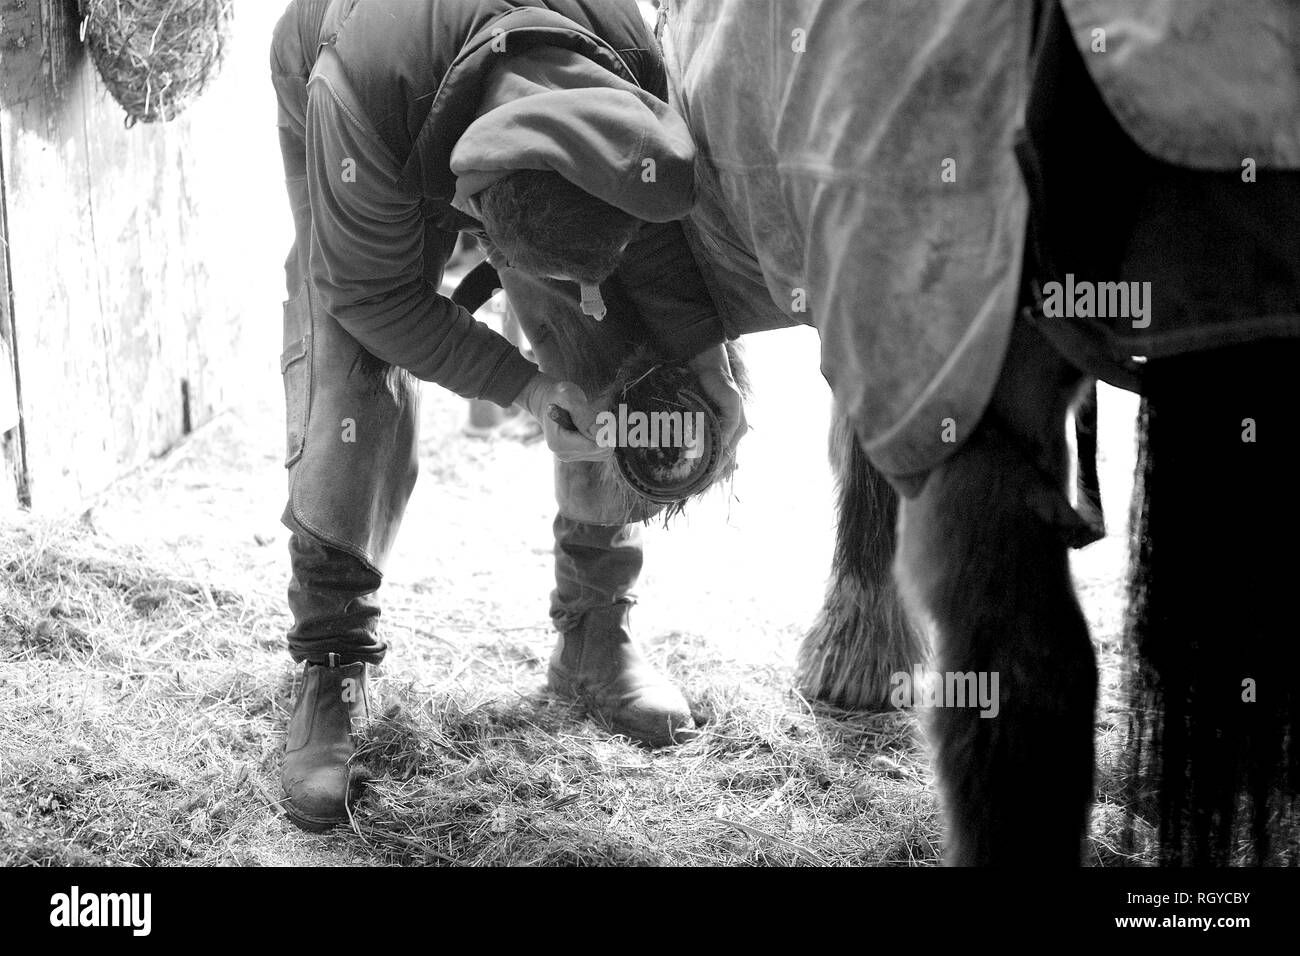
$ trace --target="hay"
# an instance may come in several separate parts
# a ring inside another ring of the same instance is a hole
[[[297,669],[285,652],[284,553],[253,540],[265,491],[248,464],[261,458],[278,480],[278,416],[256,406],[203,426],[177,451],[124,480],[84,517],[0,519],[0,840],[0,866],[25,865],[639,865],[934,865],[940,840],[937,802],[912,712],[854,713],[804,701],[789,689],[798,629],[764,621],[769,595],[736,596],[725,614],[754,622],[751,646],[738,656],[718,634],[638,627],[644,653],[684,689],[704,727],[700,737],[680,747],[652,753],[604,732],[580,707],[542,690],[553,636],[520,582],[550,583],[544,556],[495,554],[495,574],[479,574],[464,542],[492,530],[452,507],[436,521],[440,536],[419,579],[391,578],[384,583],[385,634],[393,653],[371,684],[374,717],[356,759],[369,778],[348,824],[322,836],[304,834],[285,820],[278,776]],[[424,448],[424,480],[441,482],[447,495],[498,493],[541,450],[461,438],[462,400],[430,389],[423,412],[436,426]],[[1121,843],[1125,721],[1100,712],[1097,810],[1089,861],[1108,866],[1155,861],[1143,845],[1136,856]],[[111,533],[147,520],[169,526],[127,545]],[[405,534],[419,536],[425,529],[412,508]],[[1117,665],[1116,637],[1101,653]]]
[[[233,14],[232,0],[82,0],[83,32],[95,64],[108,90],[127,113],[126,126],[172,120],[203,90],[207,82],[219,70]]]
[[[700,637],[673,633],[645,642],[647,655],[687,689],[708,729],[698,739],[673,750],[653,753],[606,734],[580,707],[540,690],[549,633],[541,627],[503,654],[501,633],[480,627],[437,642],[390,625],[406,677],[376,675],[372,714],[356,759],[368,780],[348,824],[325,836],[303,835],[284,819],[278,777],[295,668],[280,647],[285,620],[278,592],[254,570],[214,580],[176,557],[113,543],[72,520],[0,526],[0,691],[9,703],[0,713],[0,865],[248,865],[283,862],[424,865],[933,865],[937,858],[938,816],[910,713],[852,714],[811,707],[787,692],[789,642],[750,663],[736,661]]]

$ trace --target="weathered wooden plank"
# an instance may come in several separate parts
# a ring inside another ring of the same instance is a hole
[[[2,156],[0,158],[0,512],[30,503],[26,485],[26,469],[19,389],[19,376],[15,352],[15,331],[12,320],[12,287],[10,279],[8,234]]]
[[[211,269],[199,209],[205,205],[190,182],[210,183],[201,154],[189,148],[193,132],[186,117],[162,126],[124,127],[122,112],[105,92],[78,39],[75,0],[0,0],[0,153],[7,206],[14,330],[21,379],[28,479],[34,508],[56,508],[75,504],[147,458],[159,454],[225,402],[221,382],[237,359],[230,346],[237,341],[236,278]]]

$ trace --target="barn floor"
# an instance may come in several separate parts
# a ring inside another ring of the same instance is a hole
[[[465,404],[447,393],[425,390],[421,477],[383,593],[391,653],[375,683],[379,716],[367,732],[365,764],[374,778],[349,830],[311,837],[288,825],[279,807],[278,763],[295,671],[283,649],[286,533],[277,522],[283,494],[278,381],[192,435],[180,448],[118,483],[79,517],[0,519],[0,682],[9,702],[0,715],[0,863],[229,864],[933,864],[939,841],[935,795],[911,714],[853,715],[811,706],[790,690],[793,652],[820,603],[831,538],[830,485],[824,458],[827,393],[817,371],[815,335],[799,330],[761,335],[749,347],[758,393],[732,499],[718,494],[669,530],[652,528],[635,627],[651,656],[682,682],[708,724],[700,740],[654,754],[608,737],[574,708],[542,691],[551,637],[546,616],[550,573],[550,462],[543,446],[462,437]],[[1111,692],[1114,688],[1133,404],[1109,392],[1103,398],[1104,481],[1114,533],[1077,557],[1076,570]],[[1101,802],[1094,816],[1093,862],[1116,864],[1112,767],[1118,733],[1110,710],[1100,716]]]

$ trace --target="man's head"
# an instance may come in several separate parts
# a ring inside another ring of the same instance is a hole
[[[553,171],[521,170],[495,182],[477,195],[483,225],[490,241],[512,267],[539,276],[560,277],[588,285],[598,285],[613,273],[623,252],[641,225],[640,220],[589,194]]]

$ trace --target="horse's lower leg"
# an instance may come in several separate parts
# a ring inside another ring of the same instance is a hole
[[[1046,523],[1032,503],[1042,479],[1002,432],[983,425],[964,447],[931,475],[919,498],[903,501],[898,574],[908,597],[933,618],[937,637],[937,669],[940,674],[975,672],[997,678],[997,711],[988,715],[973,707],[937,706],[932,713],[931,733],[948,826],[945,862],[955,865],[1030,863],[1037,865],[1078,865],[1092,786],[1096,666],[1087,627],[1073,592],[1066,549],[1057,530]]]
[[[1294,458],[1300,439],[1293,385],[1300,344],[1280,341],[1152,362],[1140,429],[1141,449],[1134,512],[1128,636],[1136,660],[1130,676],[1137,731],[1133,780],[1156,798],[1148,805],[1144,791],[1130,795],[1130,812],[1156,820],[1162,861],[1167,864],[1295,863],[1300,840],[1297,794],[1300,790],[1300,693],[1296,689],[1300,644],[1295,639],[1295,546],[1300,537],[1300,508],[1296,506]]]
[[[1030,325],[1017,323],[991,405],[965,444],[931,474],[917,497],[904,500],[901,511],[897,573],[905,598],[934,622],[939,672],[998,675],[997,713],[983,716],[978,708],[940,706],[933,711],[931,733],[948,826],[946,862],[962,865],[1018,863],[1078,865],[1093,785],[1093,733],[1097,669],[1089,634],[1071,582],[1066,541],[1086,539],[1086,526],[1065,497],[1068,478],[1065,418],[1082,379]]]
[[[880,473],[870,466],[845,417],[836,414],[830,433],[830,458],[837,480],[838,522],[831,577],[822,611],[801,645],[797,659],[796,685],[805,696],[848,709],[882,709],[889,702],[891,674],[908,673],[925,659],[926,649],[918,629],[911,624],[891,575],[896,538],[897,495]]]
[[[1085,392],[1074,412],[1074,416],[1078,469],[1075,479],[1077,510],[1084,519],[1095,526],[1099,534],[1103,534],[1105,524],[1097,462],[1098,438],[1098,402],[1095,381]]]

